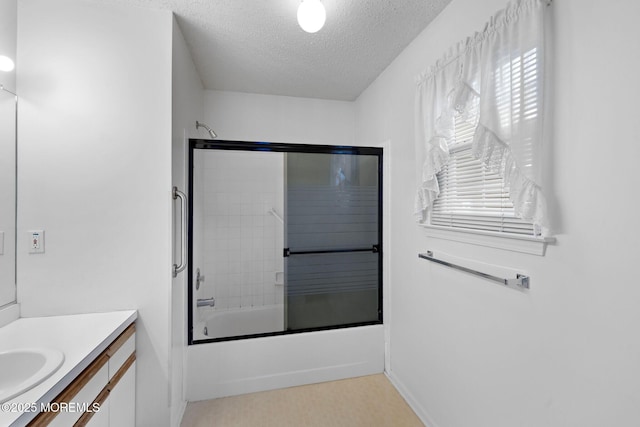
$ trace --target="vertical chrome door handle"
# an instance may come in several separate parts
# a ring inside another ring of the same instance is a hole
[[[180,199],[181,222],[180,259],[180,265],[173,263],[173,278],[177,277],[177,274],[183,271],[186,267],[186,252],[187,216],[186,195],[180,191],[174,185],[172,194],[173,200]]]

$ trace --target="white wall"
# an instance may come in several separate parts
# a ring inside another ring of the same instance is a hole
[[[454,0],[356,101],[357,142],[391,139],[393,205],[391,211],[393,233],[390,250],[392,254],[390,317],[390,375],[430,427],[595,426],[631,426],[640,424],[640,340],[636,339],[640,322],[640,288],[634,285],[640,230],[636,218],[639,205],[634,190],[640,184],[635,165],[640,154],[636,99],[639,94],[640,51],[636,46],[640,31],[635,21],[640,14],[640,4],[632,0],[613,1],[556,0],[550,8],[552,41],[550,108],[550,160],[545,169],[554,185],[549,194],[556,221],[557,241],[543,257],[430,238],[415,224],[412,215],[414,188],[413,112],[416,75],[435,62],[451,45],[479,30],[491,15],[507,5],[505,0]],[[416,254],[429,249],[451,253],[461,257],[520,269],[531,274],[531,292],[522,293],[418,259]]]
[[[187,191],[187,161],[188,137],[198,137],[194,121],[202,119],[203,107],[203,86],[183,35],[174,17],[173,22],[172,96],[172,183],[182,191]],[[171,293],[171,362],[170,366],[171,376],[171,426],[178,426],[186,405],[184,397],[183,382],[184,355],[186,347],[186,309],[187,287],[187,272],[186,270],[173,279]],[[179,261],[180,253],[178,242],[181,240],[180,231],[181,216],[176,203],[174,207],[174,220],[172,237],[175,263]]]
[[[338,145],[343,144],[354,145],[354,106],[352,102],[323,100],[315,99],[206,90],[205,95],[205,121],[218,134],[218,139],[277,142]]]
[[[137,309],[137,425],[169,425],[169,370],[170,348],[169,312],[171,255],[171,72],[172,18],[169,12],[114,6],[80,0],[25,0],[19,2],[18,16],[19,90],[21,94],[19,134],[19,225],[18,264],[18,299],[25,317],[131,309]],[[27,255],[27,229],[45,229],[45,254]]]

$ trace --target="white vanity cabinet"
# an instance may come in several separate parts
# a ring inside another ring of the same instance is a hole
[[[83,425],[87,427],[110,427],[110,425],[118,425],[116,424],[110,424],[110,413],[109,408],[110,404],[110,400],[108,397],[103,403],[99,412],[95,413],[85,422],[79,422],[74,425]]]
[[[129,333],[129,337],[124,335],[130,330],[128,328],[116,341],[120,340],[120,344],[117,348],[113,345],[108,349],[109,353],[109,381],[108,388],[109,394],[107,399],[109,418],[109,425],[115,427],[135,427],[135,370],[136,366],[135,357],[135,332],[133,328]]]
[[[104,426],[119,427],[134,427],[135,421],[135,324],[132,324],[122,333],[50,403],[50,411],[42,412],[30,422],[28,426],[47,426],[56,427],[83,426],[100,427]]]
[[[118,426],[127,427],[135,427],[135,361],[118,382],[117,386],[110,390],[109,396],[106,402],[109,406],[109,425],[114,427]]]

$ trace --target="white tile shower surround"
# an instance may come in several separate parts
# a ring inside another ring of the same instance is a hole
[[[272,208],[281,215],[283,210],[283,178],[284,156],[279,153],[236,152],[222,151],[208,151],[202,154],[204,169],[202,187],[204,199],[204,261],[201,269],[206,278],[198,294],[200,298],[215,296],[217,309],[222,310],[283,304],[283,288],[275,283],[276,272],[283,270],[282,252],[283,246],[283,225],[269,212]]]

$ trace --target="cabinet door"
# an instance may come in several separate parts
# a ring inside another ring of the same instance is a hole
[[[69,400],[64,399],[63,402],[72,405],[78,405],[81,407],[89,407],[96,398],[101,392],[108,382],[108,365],[104,364],[86,384]],[[68,427],[74,425],[83,414],[74,410],[61,410],[53,419],[49,425],[52,427]],[[72,406],[73,409],[77,408],[78,406]]]
[[[100,410],[94,413],[89,420],[85,425],[87,427],[110,427],[110,413],[109,409],[110,403],[110,398],[105,399],[100,406]]]
[[[135,427],[135,373],[136,363],[134,362],[110,392],[108,400],[109,402],[110,426],[115,427]]]

